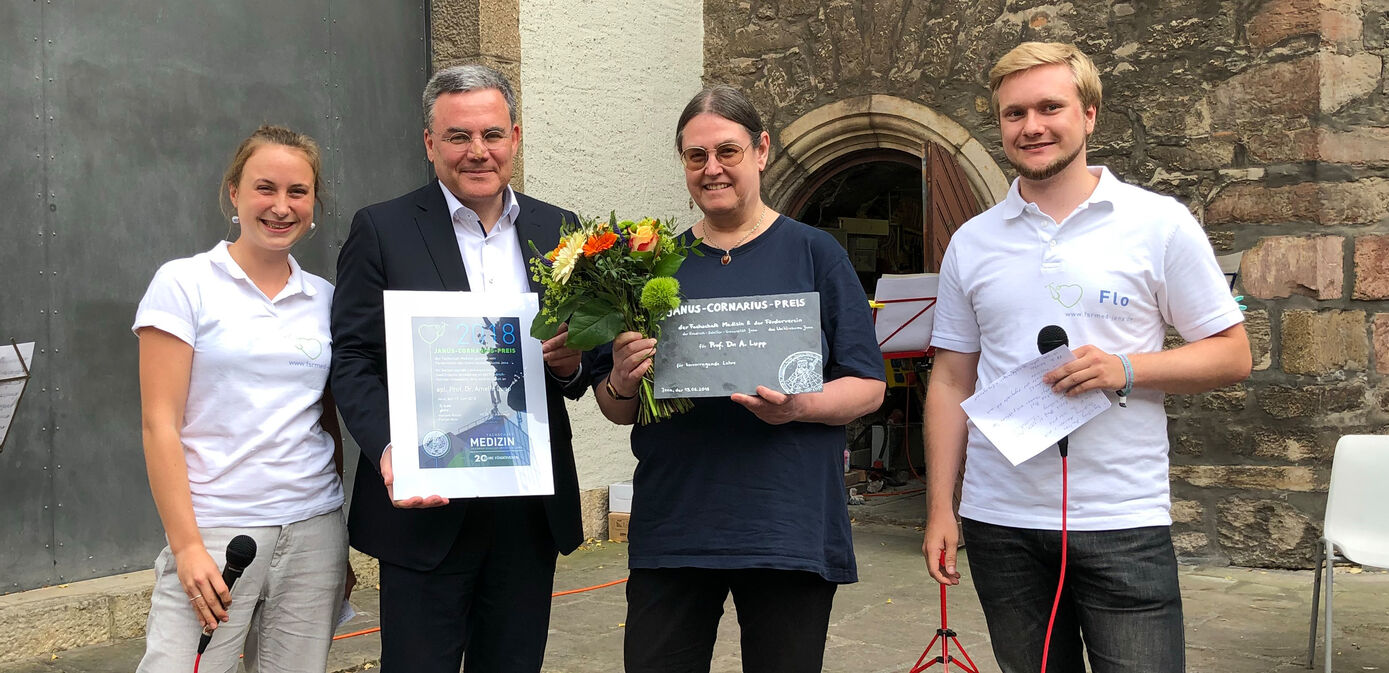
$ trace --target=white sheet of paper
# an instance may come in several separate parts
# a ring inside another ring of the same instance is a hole
[[[1074,354],[1067,348],[1057,348],[1007,373],[963,402],[962,407],[971,420],[1015,467],[1044,450],[1109,408],[1112,404],[1103,392],[1095,390],[1073,397],[1054,392],[1041,379],[1046,373],[1075,359]]]
[[[384,309],[394,488],[396,499],[434,495],[450,498],[493,497],[554,494],[554,490],[542,343],[529,335],[531,324],[539,311],[536,293],[501,293],[385,291]]]
[[[25,370],[10,343],[0,345],[0,382],[0,409],[0,444],[4,441],[8,433],[27,379],[20,378],[16,380],[3,381],[24,376]],[[35,342],[17,344],[21,354],[24,359],[24,365],[32,367]]]
[[[338,628],[357,616],[357,614],[349,599],[344,599],[340,607],[335,627]]]
[[[913,300],[886,304],[883,308],[877,310],[875,321],[875,333],[883,352],[919,351],[928,348],[933,324],[934,307],[931,303],[936,299],[939,283],[939,275],[934,273],[916,274],[890,274],[882,276],[876,285],[874,299],[878,301],[900,299]]]

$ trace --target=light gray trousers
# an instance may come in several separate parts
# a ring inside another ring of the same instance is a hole
[[[341,509],[284,526],[241,528],[200,528],[206,549],[219,566],[224,568],[226,545],[236,535],[248,535],[255,540],[258,554],[232,588],[232,603],[228,612],[229,619],[216,629],[199,665],[199,673],[236,673],[239,657],[244,653],[246,670],[251,673],[322,673],[326,668],[326,660],[343,594],[347,565],[347,530]],[[137,670],[141,673],[191,673],[202,628],[178,577],[174,556],[167,545],[155,561],[156,578],[147,625],[146,652]]]

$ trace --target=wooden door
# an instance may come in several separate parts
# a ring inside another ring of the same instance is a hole
[[[927,272],[938,272],[951,236],[962,224],[982,211],[959,165],[947,150],[934,143],[926,142],[922,156],[923,221],[924,237],[924,267]]]

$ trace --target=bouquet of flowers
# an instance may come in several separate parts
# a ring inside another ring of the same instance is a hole
[[[607,221],[589,219],[561,226],[561,238],[555,249],[543,254],[530,243],[537,256],[531,259],[532,279],[545,285],[545,293],[539,316],[532,324],[531,335],[544,341],[557,335],[560,324],[568,322],[567,346],[582,352],[612,341],[622,331],[635,331],[649,338],[660,338],[660,321],[680,306],[679,282],[673,277],[689,253],[703,254],[674,235],[673,221],[645,218],[638,221],[619,221],[612,212]],[[638,422],[644,425],[690,409],[693,403],[686,399],[655,399],[653,372],[648,370],[639,389]]]

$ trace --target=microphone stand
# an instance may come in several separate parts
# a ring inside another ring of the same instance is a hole
[[[958,640],[956,632],[948,627],[946,595],[946,585],[940,583],[941,627],[936,630],[936,634],[909,673],[920,673],[938,663],[943,665],[942,672],[948,672],[951,663],[956,664],[958,668],[969,673],[979,673],[978,668],[974,663]],[[933,658],[923,666],[922,664],[938,640],[941,644],[941,654]],[[950,654],[950,642],[953,642],[960,655],[964,657],[965,662],[960,661]],[[939,559],[939,564],[944,567],[945,561],[945,553],[942,549]]]

